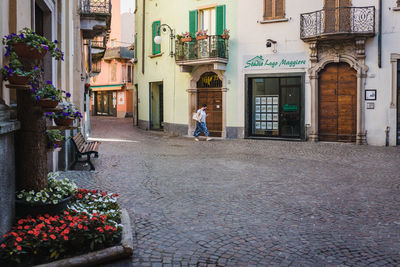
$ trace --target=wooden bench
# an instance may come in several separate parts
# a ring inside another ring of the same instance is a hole
[[[79,132],[72,138],[72,142],[75,148],[75,159],[71,166],[72,170],[78,162],[85,162],[89,164],[91,168],[91,170],[95,170],[95,168],[93,164],[92,164],[90,160],[90,156],[93,154],[95,158],[98,158],[98,151],[100,143],[100,142],[95,141],[89,142],[85,141],[85,139],[81,132]],[[86,160],[80,160],[85,154],[86,156]]]

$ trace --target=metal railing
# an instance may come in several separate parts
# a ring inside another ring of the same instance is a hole
[[[229,40],[225,39],[218,35],[212,35],[214,36],[209,36],[205,39],[201,40],[197,40],[194,38],[191,42],[186,42],[176,41],[175,51],[176,61],[197,60],[201,59],[216,58],[228,59],[228,46]]]
[[[346,34],[375,34],[375,6],[370,6],[368,7],[342,7],[331,9],[325,9],[313,12],[301,14],[300,27],[301,27],[300,32],[301,39],[304,39],[318,37],[323,35]]]
[[[106,49],[106,44],[105,39],[100,41],[95,40],[97,41],[92,40],[91,43],[91,47],[94,48],[102,49]]]
[[[107,15],[111,15],[111,0],[80,0],[80,13],[82,14],[89,15],[94,14]]]

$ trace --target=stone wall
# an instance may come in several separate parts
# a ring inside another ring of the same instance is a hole
[[[19,121],[9,121],[9,112],[6,108],[6,106],[2,104],[0,99],[0,242],[4,233],[10,230],[14,218],[15,196],[15,163],[14,140],[14,133],[20,126]]]

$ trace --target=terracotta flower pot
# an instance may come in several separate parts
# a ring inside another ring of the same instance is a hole
[[[9,81],[10,84],[19,85],[28,85],[29,83],[30,77],[28,76],[13,75],[8,77]]]
[[[59,102],[59,101],[54,100],[50,99],[40,99],[39,101],[38,99],[38,104],[43,108],[53,108],[57,107],[57,106]]]
[[[63,140],[54,140],[53,143],[54,144],[58,145],[57,146],[57,147],[61,147],[62,145]]]
[[[182,38],[180,39],[182,43],[183,42],[190,42],[194,39],[192,37],[188,37],[186,38]]]
[[[22,58],[31,59],[36,59],[41,60],[46,55],[47,51],[46,49],[43,49],[39,52],[36,48],[27,46],[26,43],[22,42],[18,42],[13,45],[14,46],[14,50],[18,56],[18,57]]]
[[[225,39],[227,40],[231,37],[228,35],[223,34],[222,37],[222,39]]]
[[[67,118],[62,118],[64,119],[57,118],[59,119],[54,119],[55,122],[57,126],[71,126],[73,124],[74,120],[75,119]]]
[[[203,40],[208,38],[208,35],[203,35],[202,36],[198,36],[197,35],[196,40]]]

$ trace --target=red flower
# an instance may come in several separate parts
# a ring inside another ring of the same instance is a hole
[[[20,251],[22,250],[22,247],[21,246],[17,246],[17,250]]]
[[[21,218],[19,221],[18,219],[18,224],[23,224],[24,222],[23,218],[22,220]]]
[[[54,240],[56,239],[56,236],[54,235],[50,235],[50,238]]]
[[[29,225],[25,225],[24,228],[25,230],[30,229],[30,226]]]
[[[31,229],[30,231],[29,229],[28,234],[33,234],[34,233]]]
[[[21,237],[17,237],[16,240],[17,242],[21,242],[22,240],[22,238]]]
[[[5,244],[1,244],[1,248],[5,248],[7,246]]]
[[[75,225],[75,223],[70,223],[69,226],[73,228]]]
[[[68,240],[68,236],[63,235],[65,236],[63,236],[64,240],[68,241],[66,240]]]
[[[40,220],[44,221],[45,219],[45,218],[41,216],[42,217],[37,218]]]
[[[99,227],[95,229],[102,233],[105,231],[100,227]]]
[[[78,228],[81,229],[84,227],[80,224],[78,224]]]
[[[18,226],[17,229],[22,230],[24,228],[22,226]]]
[[[78,198],[81,199],[83,198],[82,194],[78,194]]]

